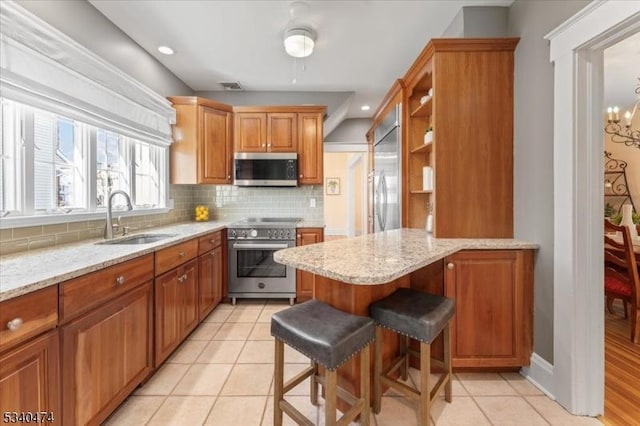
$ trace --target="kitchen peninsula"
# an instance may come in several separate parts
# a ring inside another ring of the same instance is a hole
[[[434,238],[423,229],[400,229],[278,251],[274,256],[275,260],[313,274],[313,297],[346,312],[367,316],[369,304],[385,297],[402,286],[445,295],[456,300],[456,314],[452,323],[452,355],[454,368],[516,369],[529,363],[532,350],[533,298],[533,251],[539,247],[536,243],[512,239],[450,239]],[[358,360],[352,359],[340,369],[341,377],[355,388],[359,387]],[[384,339],[389,345],[385,350],[385,362],[391,359],[395,346],[393,337],[390,332]]]

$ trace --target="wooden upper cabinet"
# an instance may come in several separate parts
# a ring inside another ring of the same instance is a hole
[[[316,112],[310,112],[308,113],[298,113],[298,158],[299,180],[300,184],[323,184],[323,132],[322,113]]]
[[[424,228],[429,213],[433,215],[434,236],[441,238],[513,238],[513,121],[514,53],[518,38],[462,38],[457,39],[433,39],[426,46],[402,79],[403,176],[402,187],[402,226],[413,228]],[[423,188],[423,170],[426,165],[433,169],[433,188]],[[431,141],[425,144],[425,134],[432,127]]]
[[[323,184],[323,118],[326,108],[315,106],[248,106],[246,107],[234,107],[235,118],[234,143],[234,152],[298,152],[299,184]]]
[[[230,106],[198,97],[169,97],[177,113],[177,119],[174,129],[174,136],[175,140],[170,149],[170,179],[172,184],[231,184],[233,150],[232,145],[232,136],[233,114]]]
[[[297,113],[269,113],[267,116],[267,151],[276,152],[296,152],[298,139],[297,130]]]
[[[267,113],[239,113],[235,112],[235,128],[234,132],[235,136],[234,152],[263,152],[267,150]]]

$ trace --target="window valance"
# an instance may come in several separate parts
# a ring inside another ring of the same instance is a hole
[[[0,96],[45,109],[141,140],[158,145],[169,145],[172,141],[171,124],[175,124],[175,111],[168,100],[153,91],[39,18],[12,1],[1,1],[0,6]]]

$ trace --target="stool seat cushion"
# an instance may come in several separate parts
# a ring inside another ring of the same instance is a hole
[[[380,326],[391,329],[396,332],[430,344],[442,330],[454,314],[455,304],[453,300],[445,297],[401,287],[389,296],[370,305],[370,315]]]
[[[311,300],[301,304],[293,306],[272,315],[271,324],[271,334],[278,339],[329,369],[333,370],[357,353],[374,339],[375,333],[374,321],[369,318],[346,313],[317,300]]]

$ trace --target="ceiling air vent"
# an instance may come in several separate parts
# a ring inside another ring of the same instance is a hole
[[[238,81],[229,81],[231,82],[224,81],[217,82],[223,86],[225,91],[243,91],[243,89]]]

